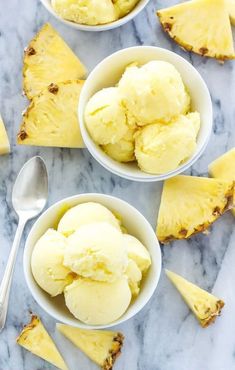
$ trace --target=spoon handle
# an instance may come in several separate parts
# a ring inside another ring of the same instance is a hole
[[[19,222],[16,232],[12,247],[10,253],[5,271],[3,277],[0,287],[0,332],[2,331],[5,325],[6,318],[8,309],[9,296],[12,278],[13,273],[17,254],[21,239],[22,234],[26,223],[26,221],[20,219]]]

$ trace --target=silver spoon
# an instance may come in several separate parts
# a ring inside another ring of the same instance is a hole
[[[22,234],[26,224],[30,219],[34,218],[40,214],[46,205],[48,194],[48,177],[45,164],[42,158],[38,156],[35,156],[27,162],[25,164],[19,173],[13,188],[12,197],[12,203],[15,211],[19,218],[19,221],[14,240],[5,271],[0,287],[0,331],[4,329],[8,309],[9,295],[11,284],[17,253],[20,243]]]

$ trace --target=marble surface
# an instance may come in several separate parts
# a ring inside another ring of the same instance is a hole
[[[174,51],[183,56],[195,66],[207,83],[212,97],[214,110],[214,127],[210,142],[204,154],[188,173],[206,176],[208,163],[235,144],[235,132],[234,128],[235,112],[234,98],[235,90],[235,71],[234,62],[226,62],[223,66],[214,61],[201,58],[182,51],[163,34],[155,16],[155,9],[177,2],[167,0],[151,1],[146,8],[135,20],[116,30],[100,33],[79,32],[65,26],[50,16],[38,0],[1,0],[0,13],[0,111],[6,123],[11,140],[12,150],[11,156],[0,157],[0,277],[1,279],[16,228],[17,220],[11,205],[11,192],[16,175],[25,161],[37,153],[45,159],[49,171],[50,181],[50,191],[49,204],[73,194],[87,192],[100,192],[114,195],[128,201],[142,212],[155,227],[161,188],[161,184],[143,184],[128,181],[112,175],[95,162],[86,150],[67,150],[46,148],[20,147],[16,145],[16,135],[21,118],[21,113],[28,102],[21,95],[21,74],[23,49],[38,29],[47,21],[51,22],[80,57],[90,70],[103,58],[121,48],[140,44],[161,46]],[[196,321],[163,273],[157,290],[150,302],[136,317],[118,328],[126,334],[126,342],[123,353],[116,366],[116,370],[235,370],[235,296],[234,292],[235,274],[234,264],[235,258],[235,222],[231,214],[227,214],[214,224],[209,235],[198,235],[187,241],[178,241],[162,248],[164,266],[183,275],[207,289],[212,290],[225,299],[226,305],[222,315],[214,325],[205,330],[201,329]],[[10,302],[10,306],[6,329],[0,336],[0,370],[33,370],[52,369],[52,366],[33,356],[16,345],[15,340],[23,324],[28,322],[30,310],[39,314],[59,346],[69,365],[71,370],[92,370],[98,368],[56,332],[54,320],[41,310],[32,297],[25,283],[22,267],[23,241],[17,260]],[[32,226],[28,225],[24,238]]]

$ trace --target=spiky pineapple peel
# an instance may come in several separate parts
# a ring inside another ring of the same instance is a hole
[[[202,327],[205,328],[212,324],[220,314],[222,309],[224,306],[224,301],[220,299],[215,296],[194,284],[190,282],[181,276],[169,270],[165,270],[166,275],[175,287],[179,292],[184,300],[196,317]]]
[[[184,49],[188,51],[192,51],[200,55],[218,59],[222,61],[235,58],[232,33],[228,10],[225,0],[190,0],[168,8],[159,10],[157,15],[164,30],[170,37]]]
[[[197,233],[206,231],[212,223],[216,220],[226,211],[234,206],[233,202],[234,182],[220,179],[212,179],[203,177],[185,176],[180,175],[167,180],[164,183],[156,230],[157,236],[160,242],[167,243],[176,239],[186,239]]]

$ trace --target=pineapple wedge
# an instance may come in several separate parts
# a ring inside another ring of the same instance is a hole
[[[71,80],[75,80],[83,78],[86,72],[86,69],[77,57],[50,24],[45,24],[35,37],[31,41],[25,51],[24,55],[23,78],[23,88],[26,95],[29,99],[31,99],[52,83],[57,84],[64,81]]]
[[[157,13],[163,28],[175,42],[185,49],[199,54],[203,56],[212,57],[220,60],[233,59],[235,58],[232,32],[227,7],[224,0],[193,0],[181,3],[175,6],[160,10]]]
[[[117,358],[120,354],[124,339],[124,337],[121,333],[109,331],[89,330],[84,330],[61,324],[57,324],[57,329],[66,337],[76,346],[88,356],[91,360],[100,365],[103,370],[111,370]]]
[[[205,328],[216,320],[217,316],[219,316],[224,305],[224,302],[213,295],[204,290],[188,281],[179,275],[169,270],[165,270],[167,276],[179,292],[185,301],[196,317],[203,328]]]
[[[233,26],[234,25],[235,27],[235,0],[226,0],[227,4],[228,12],[229,12],[230,20]]]
[[[59,352],[52,339],[49,335],[38,317],[34,315],[32,315],[31,321],[28,325],[24,327],[21,333],[17,339],[17,343],[35,355],[36,355],[47,361],[55,366],[59,369],[64,370],[68,370],[68,369],[64,361]]]
[[[81,135],[77,115],[77,109],[80,92],[84,82],[81,79],[76,81],[69,81],[57,84],[52,84],[47,88],[41,92],[41,94],[33,98],[27,110],[23,115],[23,119],[18,136],[18,144],[41,146],[76,148],[82,148],[84,145]]]
[[[2,119],[0,115],[0,155],[8,154],[10,151],[10,145],[6,130],[4,124],[3,120]]]
[[[211,176],[215,178],[219,178],[235,182],[235,148],[234,148],[229,151],[220,157],[218,158],[209,165],[209,172]],[[235,217],[235,207],[232,211]],[[234,204],[235,202],[235,189],[234,191]]]
[[[157,226],[157,235],[160,242],[165,243],[175,239],[185,239],[196,233],[205,231],[216,219],[228,209],[232,208],[233,202],[234,182],[220,179],[213,179],[201,177],[185,176],[177,176],[165,181],[162,194]]]

